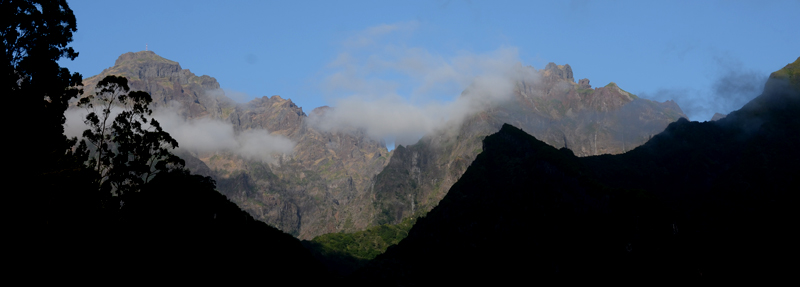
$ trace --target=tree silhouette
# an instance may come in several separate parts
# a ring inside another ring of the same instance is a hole
[[[76,30],[76,20],[66,1],[0,0],[0,37],[4,46],[3,63],[0,72],[0,87],[6,106],[12,107],[18,112],[13,117],[25,123],[11,126],[11,134],[23,144],[14,145],[15,154],[24,155],[9,177],[25,183],[25,191],[13,194],[22,198],[18,201],[4,200],[10,204],[16,202],[35,202],[43,211],[26,217],[17,224],[28,231],[36,230],[40,224],[52,225],[54,221],[70,221],[77,222],[84,219],[72,211],[84,208],[78,203],[94,195],[84,192],[81,180],[92,174],[84,172],[82,164],[70,153],[76,139],[68,139],[64,134],[65,111],[71,99],[82,93],[80,75],[60,66],[57,61],[63,58],[74,60],[78,55],[69,45]]]
[[[64,114],[70,100],[80,94],[81,76],[58,65],[57,61],[62,58],[74,59],[79,55],[67,44],[72,41],[72,33],[76,31],[76,19],[65,1],[11,1],[3,0],[1,6],[3,18],[0,22],[0,32],[5,49],[3,74],[4,98],[13,101],[18,101],[15,106],[35,113],[35,129],[26,129],[29,133],[33,133],[34,147],[45,145],[55,150],[56,156],[62,155],[75,142],[69,142],[63,134]],[[40,149],[37,154],[43,154]]]
[[[78,156],[85,159],[86,165],[96,171],[99,175],[97,185],[99,189],[112,191],[119,195],[139,190],[159,173],[171,169],[184,167],[184,161],[171,153],[168,148],[177,148],[179,143],[160,127],[160,124],[154,119],[147,119],[153,113],[149,106],[152,101],[151,96],[145,91],[130,91],[127,78],[111,75],[101,80],[95,89],[96,95],[82,98],[78,104],[90,111],[84,121],[90,128],[83,132],[83,139],[78,148]]]

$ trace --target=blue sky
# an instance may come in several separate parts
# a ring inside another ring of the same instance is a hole
[[[541,69],[549,62],[572,65],[576,79],[588,78],[595,87],[614,81],[624,89],[644,97],[658,100],[675,99],[692,120],[707,120],[716,111],[726,113],[738,108],[757,94],[750,83],[760,83],[769,73],[800,57],[800,31],[796,28],[800,1],[387,1],[68,1],[77,19],[78,30],[72,45],[81,55],[74,61],[61,61],[63,65],[87,78],[112,65],[119,54],[148,48],[199,75],[206,74],[216,78],[229,95],[241,101],[263,96],[279,95],[291,99],[307,112],[318,106],[336,104],[339,99],[355,95],[370,97],[391,96],[407,105],[424,105],[432,101],[445,103],[456,98],[468,77],[477,75],[495,59],[515,61]],[[471,69],[442,81],[429,81],[442,66]],[[431,67],[419,69],[399,67],[408,61],[409,56]],[[378,70],[374,63],[389,63]],[[466,62],[479,64],[457,65]]]

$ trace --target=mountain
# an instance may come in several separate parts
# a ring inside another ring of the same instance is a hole
[[[796,72],[800,67],[799,59],[771,75],[762,94],[721,120],[701,123],[680,119],[642,145],[622,154],[579,157],[568,148],[556,148],[511,125],[503,125],[500,131],[485,138],[480,153],[437,206],[417,221],[406,238],[349,277],[352,285],[412,285],[534,282],[611,281],[618,283],[735,281],[743,279],[776,280],[794,275],[787,261],[794,255],[792,229],[796,211],[800,152],[796,147],[800,142],[800,86]]]
[[[179,63],[162,58],[151,51],[142,51],[134,53],[130,52],[122,55],[116,60],[113,66],[104,70],[99,74],[83,80],[86,94],[94,94],[94,88],[100,80],[109,75],[125,76],[129,81],[129,87],[133,90],[145,91],[151,94],[153,101],[150,107],[165,107],[173,103],[178,103],[181,107],[180,111],[181,115],[187,118],[197,118],[206,116],[223,117],[224,112],[233,108],[233,104],[229,100],[209,95],[206,91],[219,90],[220,86],[216,79],[207,75],[197,76],[188,69],[182,69]]]
[[[583,79],[575,83],[571,66],[549,63],[543,71],[527,67],[530,73],[539,76],[516,82],[512,101],[487,109],[469,118],[455,131],[448,130],[424,136],[417,144],[397,148],[385,169],[378,175],[375,183],[377,219],[377,224],[390,223],[396,224],[406,217],[424,214],[438,203],[481,151],[483,138],[497,131],[505,122],[519,127],[551,146],[568,148],[579,156],[622,153],[642,144],[654,135],[664,130],[668,124],[686,116],[674,101],[660,103],[640,98],[623,90],[613,82],[603,87],[592,89],[588,79]]]
[[[685,116],[674,102],[659,103],[639,98],[612,83],[593,89],[586,78],[576,83],[570,66],[551,63],[543,71],[524,66],[522,72],[536,75],[514,83],[513,100],[495,105],[471,116],[454,129],[443,130],[424,136],[418,143],[388,152],[383,142],[368,137],[363,130],[351,128],[323,129],[312,123],[315,117],[323,119],[332,108],[320,107],[307,114],[290,100],[277,96],[257,98],[245,104],[235,103],[225,96],[215,78],[206,75],[198,76],[173,61],[165,59],[150,51],[122,54],[111,68],[83,81],[86,87],[91,87],[108,74],[127,76],[132,89],[150,92],[155,110],[170,110],[186,122],[210,120],[232,126],[232,137],[244,137],[250,132],[267,130],[269,137],[293,143],[291,149],[272,153],[273,161],[250,157],[233,150],[200,150],[182,149],[177,151],[192,171],[215,178],[218,190],[256,218],[302,239],[311,239],[321,234],[359,231],[371,226],[400,223],[404,218],[422,215],[436,205],[481,151],[481,140],[508,122],[521,127],[553,146],[570,148],[579,156],[621,153],[641,144],[675,120]],[[270,150],[268,142],[250,146],[256,150]],[[195,136],[188,141],[179,141],[184,148],[196,143]],[[462,96],[469,96],[469,89]]]
[[[128,78],[131,89],[147,91],[153,98],[153,110],[170,109],[177,112],[184,120],[211,119],[232,125],[236,134],[254,130],[267,130],[271,135],[280,136],[294,143],[291,155],[273,154],[278,158],[275,163],[244,157],[230,151],[198,152],[178,150],[191,170],[215,178],[218,190],[256,218],[300,238],[309,239],[321,234],[342,231],[354,231],[364,229],[374,220],[363,215],[374,213],[370,211],[372,199],[370,192],[375,175],[384,167],[391,155],[383,142],[370,139],[359,130],[344,130],[337,132],[321,131],[308,124],[308,115],[290,100],[277,96],[257,98],[245,104],[235,103],[225,96],[215,78],[206,75],[197,76],[177,63],[163,58],[151,51],[121,54],[113,66],[99,74],[84,80],[85,87],[92,87],[106,75],[120,75]],[[324,113],[325,108],[319,108],[315,113]]]

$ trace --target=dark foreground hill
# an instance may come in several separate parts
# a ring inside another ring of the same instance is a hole
[[[179,282],[206,282],[213,279],[228,282],[268,281],[305,285],[319,283],[331,278],[324,267],[292,236],[255,219],[215,190],[214,182],[209,178],[178,170],[159,175],[141,191],[122,197],[93,195],[80,172],[67,172],[72,177],[65,180],[56,174],[46,178],[56,183],[51,202],[45,205],[48,222],[31,225],[33,232],[21,236],[27,240],[18,247],[25,253],[17,267],[42,276],[34,279],[43,281],[112,282],[153,282],[164,279]],[[97,205],[99,197],[103,204]]]
[[[640,284],[646,282],[724,280],[745,278],[769,280],[790,276],[793,240],[796,213],[800,152],[796,147],[800,144],[800,91],[797,79],[798,60],[770,77],[763,94],[722,120],[702,123],[679,120],[642,146],[624,154],[578,158],[567,148],[556,149],[510,125],[504,125],[500,131],[483,139],[483,150],[436,208],[418,221],[405,239],[352,275],[351,280],[366,285],[393,285],[472,284],[483,281],[498,283],[533,283],[553,280],[603,282],[607,280]]]

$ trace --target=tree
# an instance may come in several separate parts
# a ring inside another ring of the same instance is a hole
[[[77,73],[72,73],[66,68],[58,66],[57,61],[62,58],[75,59],[79,54],[67,45],[72,41],[72,35],[76,30],[76,21],[72,11],[64,0],[52,1],[26,1],[0,0],[3,17],[0,21],[0,33],[5,47],[3,77],[4,98],[11,101],[14,107],[24,109],[32,113],[34,121],[33,129],[26,129],[32,136],[34,145],[28,148],[39,148],[43,146],[56,153],[56,157],[63,155],[73,144],[63,135],[64,113],[70,100],[80,94],[81,76]],[[44,154],[40,148],[36,154]]]
[[[97,181],[98,189],[112,191],[119,195],[139,190],[159,173],[171,169],[183,167],[184,161],[171,153],[169,149],[178,147],[177,141],[164,131],[155,119],[148,119],[152,112],[148,105],[153,101],[148,92],[138,91],[130,91],[127,78],[111,75],[101,80],[95,90],[97,95],[81,98],[79,106],[85,107],[89,112],[84,121],[90,128],[83,132],[83,139],[78,147],[79,155],[87,159],[86,164],[100,175]]]
[[[4,46],[3,64],[0,68],[0,87],[5,105],[23,113],[14,116],[20,124],[11,125],[11,133],[22,143],[11,147],[14,152],[25,157],[15,162],[11,172],[18,173],[8,176],[24,186],[24,192],[15,192],[14,196],[23,197],[18,200],[5,200],[14,209],[26,206],[14,203],[26,202],[36,207],[37,212],[22,210],[20,214],[26,214],[18,223],[21,228],[31,229],[17,234],[30,234],[42,225],[53,225],[54,219],[80,223],[85,217],[78,216],[74,210],[86,210],[80,204],[94,195],[85,192],[83,179],[92,175],[84,170],[80,161],[70,153],[76,139],[69,139],[63,134],[64,114],[70,100],[81,94],[81,75],[60,66],[57,61],[63,58],[73,60],[79,55],[69,45],[76,30],[76,20],[65,0],[44,1],[28,0],[0,0],[0,37]]]

